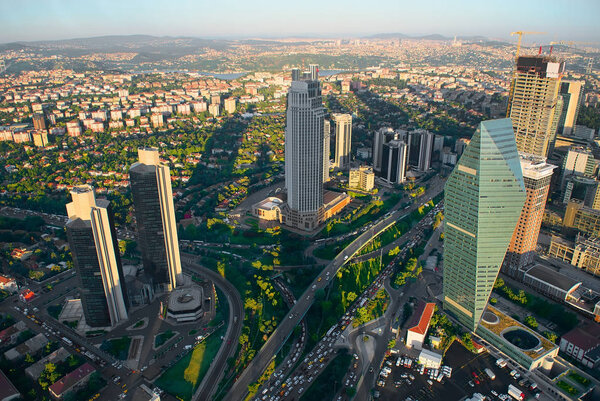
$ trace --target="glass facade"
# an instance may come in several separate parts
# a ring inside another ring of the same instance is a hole
[[[472,330],[477,327],[488,300],[525,201],[525,188],[511,120],[507,119],[485,121],[481,123],[448,180],[445,189],[444,301],[444,308],[457,317],[459,321]]]

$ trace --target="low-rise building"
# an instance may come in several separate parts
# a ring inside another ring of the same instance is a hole
[[[600,366],[600,326],[594,323],[590,323],[582,327],[577,327],[562,336],[560,342],[560,350],[577,360],[586,366],[593,369]]]
[[[18,322],[1,331],[0,332],[0,346],[6,346],[11,344],[15,342],[20,334],[27,328],[26,324],[22,321],[18,321]]]
[[[25,372],[29,377],[35,381],[37,381],[41,374],[44,370],[47,363],[51,363],[56,364],[65,361],[69,356],[71,354],[62,347],[60,348],[26,368]]]
[[[375,175],[372,167],[365,166],[361,166],[357,168],[351,168],[349,174],[349,187],[359,189],[363,191],[372,191],[374,187]]]
[[[538,264],[524,268],[523,283],[533,288],[542,294],[548,297],[562,302],[566,302],[569,296],[579,288],[582,283],[559,273],[552,269],[539,264]]]
[[[600,236],[600,210],[596,210],[586,206],[581,202],[572,200],[568,203],[563,221],[563,226],[569,228],[573,228],[578,230],[583,233],[593,236]]]
[[[0,290],[2,290],[6,291],[10,293],[15,293],[18,291],[18,287],[15,279],[7,276],[1,275],[0,276]]]
[[[68,393],[79,388],[85,384],[86,384],[92,374],[96,371],[94,367],[88,363],[84,363],[83,365],[66,375],[49,387],[49,391],[53,398],[58,400],[63,398]]]
[[[596,237],[588,237],[578,234],[576,238],[575,242],[569,241],[557,236],[552,236],[548,255],[555,258],[559,259],[584,270],[596,276],[600,276],[600,238]]]
[[[410,348],[422,349],[426,334],[428,330],[431,318],[435,310],[435,303],[430,303],[420,302],[416,309],[410,322],[409,323],[409,328],[406,335],[406,346]]]
[[[132,397],[132,401],[160,401],[161,397],[152,390],[142,383],[134,392]]]
[[[17,360],[23,357],[27,354],[31,355],[34,354],[43,348],[48,342],[48,340],[45,335],[40,333],[21,344],[5,352],[4,355],[6,359],[12,362]]]
[[[440,369],[442,360],[442,355],[432,351],[426,349],[422,349],[419,355],[418,362],[426,368]]]
[[[0,373],[0,401],[9,401],[18,399],[22,396],[20,394],[12,383],[5,375],[1,370]]]

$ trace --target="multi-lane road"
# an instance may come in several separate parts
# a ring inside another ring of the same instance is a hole
[[[229,314],[228,327],[221,346],[206,375],[194,394],[193,400],[210,400],[215,391],[226,369],[228,359],[234,356],[241,333],[244,317],[244,309],[240,294],[232,284],[219,274],[198,264],[198,256],[190,254],[182,253],[181,256],[182,265],[185,270],[198,274],[211,280],[226,296],[229,306]]]
[[[314,301],[314,292],[327,286],[329,282],[343,265],[367,243],[382,232],[393,223],[414,211],[423,203],[428,201],[443,191],[443,181],[439,180],[417,201],[419,202],[403,210],[397,210],[389,214],[360,235],[341,252],[325,267],[321,273],[309,286],[256,355],[231,388],[224,399],[230,401],[243,400],[248,391],[248,386],[257,380],[267,367],[271,360],[283,345],[294,329],[300,322]]]

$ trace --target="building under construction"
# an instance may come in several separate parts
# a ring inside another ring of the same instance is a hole
[[[513,84],[512,97],[509,102],[510,106],[508,115],[512,119],[513,127],[515,133],[518,151],[529,154],[546,157],[551,140],[555,134],[561,110],[557,110],[557,102],[559,90],[559,84],[565,68],[565,62],[550,56],[538,55],[536,56],[521,56],[517,58],[515,75]]]

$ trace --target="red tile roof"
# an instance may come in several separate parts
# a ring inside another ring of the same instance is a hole
[[[425,336],[429,326],[430,320],[434,312],[435,307],[435,303],[421,303],[415,312],[413,320],[411,323],[415,325],[408,330]],[[418,318],[418,322],[417,324],[416,318]]]
[[[95,372],[95,368],[91,365],[89,363],[85,363],[78,368],[66,375],[61,379],[53,384],[49,388],[50,392],[56,396],[57,398],[61,397],[64,392],[67,391],[83,379]]]

